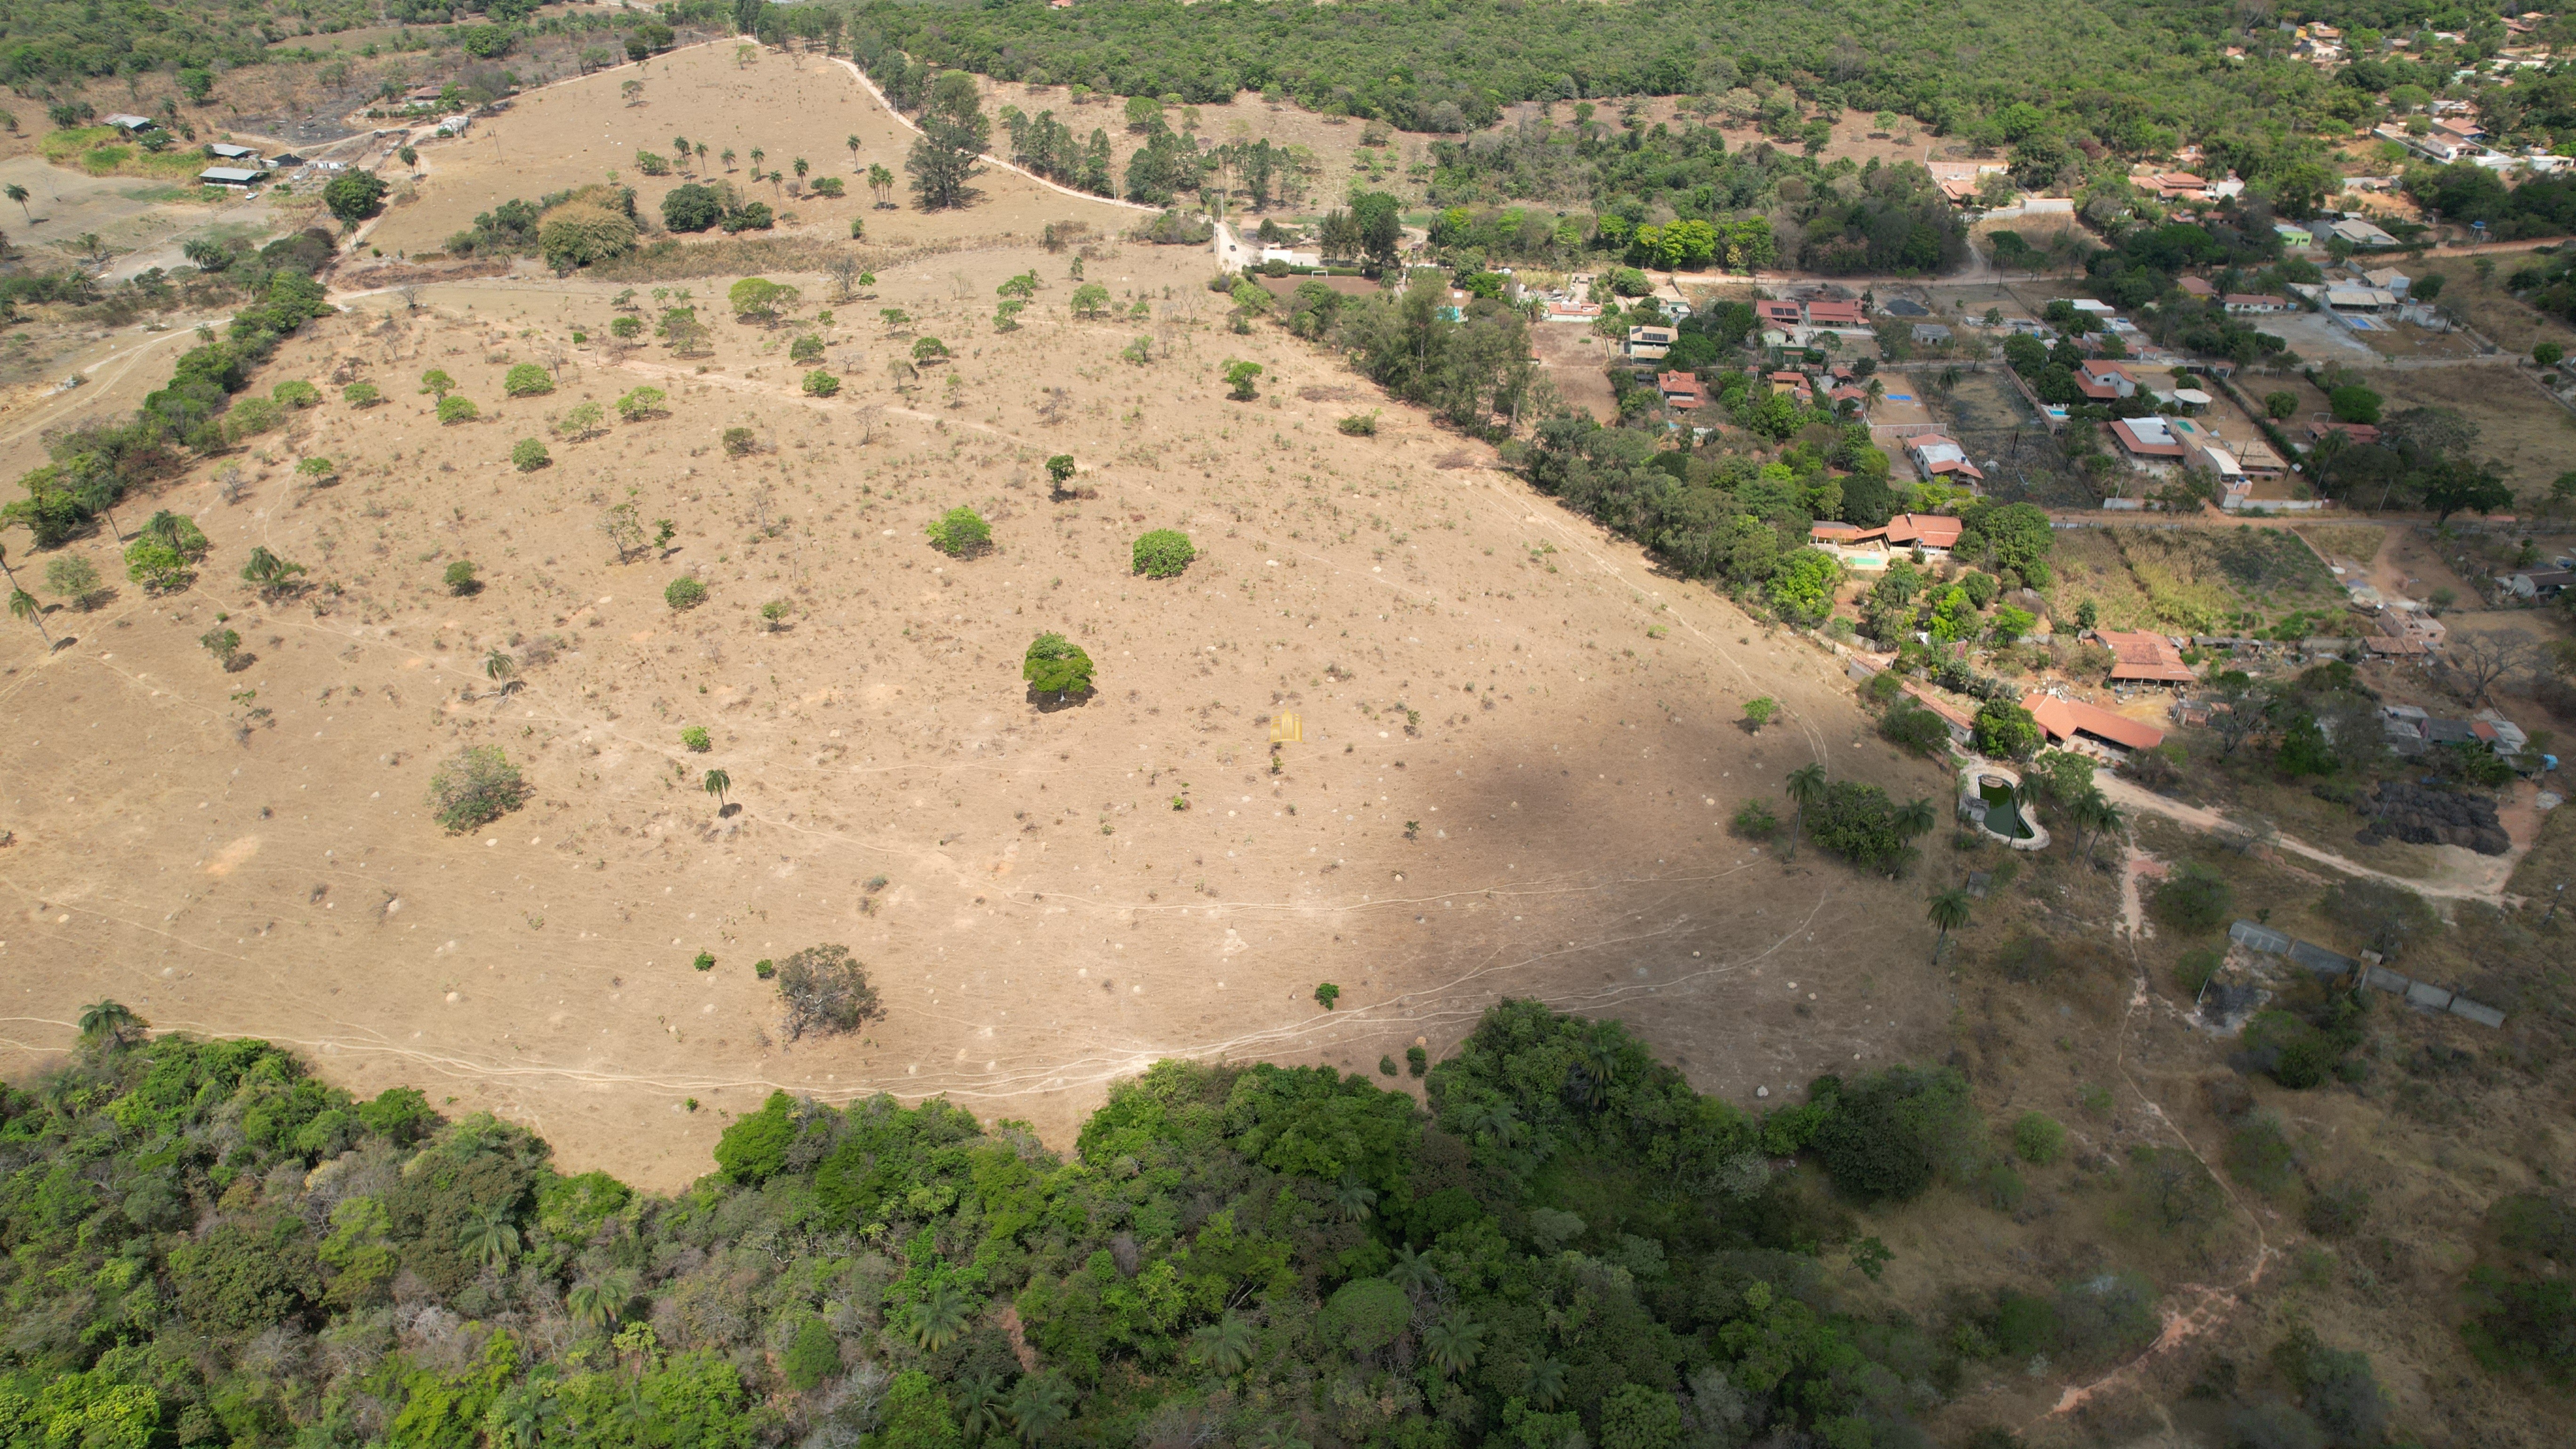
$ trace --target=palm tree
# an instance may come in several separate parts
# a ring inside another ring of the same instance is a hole
[[[1025,1375],[1019,1380],[1005,1409],[1025,1444],[1035,1445],[1069,1417],[1066,1391],[1058,1382],[1035,1375]]]
[[[1436,1294],[1442,1286],[1442,1279],[1428,1258],[1407,1245],[1398,1247],[1386,1275],[1389,1280],[1410,1293],[1426,1296]]]
[[[1607,1033],[1597,1028],[1584,1049],[1580,1066],[1584,1077],[1584,1090],[1587,1103],[1593,1110],[1599,1111],[1606,1105],[1607,1095],[1618,1079],[1621,1062],[1617,1044]]]
[[[1787,858],[1794,859],[1802,827],[1805,808],[1822,801],[1826,792],[1826,773],[1821,763],[1811,763],[1790,772],[1784,789],[1797,807],[1793,815],[1793,831]]]
[[[894,174],[881,163],[872,163],[867,173],[867,185],[876,196],[878,205],[884,205],[886,196],[894,183]]]
[[[804,157],[797,157],[792,160],[791,166],[796,176],[800,181],[806,177],[809,171],[809,163]]]
[[[718,768],[706,770],[702,783],[702,788],[705,792],[718,798],[721,812],[725,803],[725,795],[730,787],[730,778],[725,770]]]
[[[1481,1104],[1471,1110],[1467,1119],[1470,1129],[1491,1134],[1497,1145],[1507,1147],[1515,1144],[1520,1137],[1520,1125],[1509,1103],[1496,1101]]]
[[[130,1036],[148,1029],[148,1024],[127,1007],[111,999],[103,999],[85,1008],[77,1023],[84,1041],[105,1040],[112,1050],[127,1045]]]
[[[737,154],[730,148],[725,148],[719,154],[721,162],[727,171],[732,171]]]
[[[38,600],[33,595],[22,589],[11,587],[8,607],[12,616],[28,622],[37,628],[48,649],[52,648],[52,641],[42,622],[42,610]]]
[[[2122,829],[2125,824],[2125,814],[2096,791],[2094,795],[2098,803],[2094,809],[2092,822],[2094,833],[2084,854],[2086,862],[2091,863],[2093,850],[2097,848],[2101,839]]]
[[[1002,1427],[1005,1421],[1001,1381],[998,1375],[988,1371],[965,1376],[955,1381],[951,1388],[951,1401],[958,1415],[960,1427],[969,1443],[978,1443]]]
[[[460,1228],[458,1236],[459,1246],[487,1268],[502,1266],[519,1249],[520,1237],[507,1205],[495,1205],[484,1208]]]
[[[1445,1376],[1453,1376],[1473,1367],[1479,1354],[1484,1327],[1465,1318],[1460,1314],[1453,1314],[1429,1326],[1423,1334],[1424,1348],[1435,1368]]]
[[[567,1308],[576,1323],[604,1329],[616,1322],[636,1293],[636,1280],[633,1270],[621,1268],[576,1284],[567,1294]]]
[[[487,678],[497,682],[507,680],[516,674],[515,662],[511,657],[495,646],[488,651],[483,666]]]
[[[909,1329],[916,1344],[926,1352],[937,1352],[956,1340],[964,1332],[970,1316],[967,1298],[953,1284],[943,1281],[933,1284],[929,1292],[909,1311]]]
[[[1230,1377],[1243,1371],[1253,1361],[1257,1341],[1251,1326],[1237,1314],[1227,1313],[1217,1323],[1201,1326],[1193,1334],[1198,1359],[1223,1376]]]
[[[709,154],[709,147],[704,143],[695,143],[694,148],[694,153],[697,159],[699,169],[703,170],[705,161]]]
[[[1954,887],[1934,894],[1929,901],[1927,919],[1939,929],[1932,961],[1937,964],[1951,932],[1968,924],[1971,913],[1970,897],[1964,888]]]
[[[857,164],[857,154],[861,145],[861,140],[857,135],[851,134],[845,138],[845,143],[852,156],[854,170]]]
[[[1932,831],[1937,819],[1935,809],[1929,800],[1918,798],[1896,811],[1893,822],[1895,830],[1903,838],[1910,841]]]
[[[749,151],[749,158],[756,173],[763,167],[765,160],[765,149],[756,146]]]
[[[1344,1178],[1334,1191],[1334,1201],[1346,1217],[1354,1221],[1363,1221],[1370,1217],[1378,1192],[1356,1176]]]
[[[31,194],[25,186],[13,182],[0,189],[0,194],[5,194],[8,199],[20,205],[30,225],[32,225],[32,215],[28,208],[28,203]]]
[[[1565,1366],[1560,1362],[1550,1357],[1542,1357],[1529,1364],[1523,1394],[1532,1405],[1544,1411],[1553,1409],[1563,1396],[1565,1384]]]

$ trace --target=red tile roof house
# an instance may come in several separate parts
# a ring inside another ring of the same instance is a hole
[[[2203,299],[2214,299],[2218,294],[2213,284],[2206,279],[2194,276],[2186,276],[2179,279],[2177,286],[2184,294]]]
[[[2114,362],[2089,360],[2082,363],[2076,378],[2078,389],[2086,398],[2098,401],[2108,401],[2136,396],[2138,389],[2135,379],[2125,368]]]
[[[1802,325],[1804,319],[1798,303],[1786,301],[1766,301],[1755,304],[1762,323],[1770,326],[1786,328],[1794,328]]]
[[[1818,327],[1860,327],[1866,325],[1863,309],[1858,302],[1816,300],[1806,303],[1806,323]]]
[[[1974,736],[1974,718],[1922,689],[1910,680],[1899,685],[1904,693],[1943,720],[1955,744],[1966,747]]]
[[[2313,423],[2308,430],[2312,440],[2321,441],[2330,431],[2343,433],[2353,444],[2375,444],[2379,435],[2379,430],[2375,425],[2337,422]]]
[[[2062,699],[2036,691],[2020,701],[2043,731],[2061,745],[2073,745],[2079,735],[2126,750],[2155,748],[2165,738],[2162,730],[2086,703]]]
[[[1708,399],[1705,387],[1693,374],[1686,372],[1663,372],[1656,377],[1658,390],[1669,406],[1679,409],[1693,409],[1705,404]]]
[[[2138,681],[2160,683],[2192,683],[2196,677],[2190,666],[2184,663],[2177,648],[2164,636],[2145,631],[2096,630],[2090,637],[2113,652],[2115,660],[2110,676],[2113,681]]]
[[[1945,552],[1955,546],[1963,528],[1961,520],[1955,516],[1918,513],[1895,514],[1886,526],[1885,533],[1890,545],[1902,547],[1921,546],[1929,552]]]

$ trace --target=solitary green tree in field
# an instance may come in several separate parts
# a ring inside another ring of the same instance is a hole
[[[32,226],[32,215],[27,206],[31,193],[25,186],[10,182],[0,194],[6,194],[8,199],[21,205],[23,214]]]
[[[1059,500],[1066,496],[1066,485],[1076,471],[1076,461],[1072,454],[1061,454],[1048,457],[1045,466],[1051,482],[1051,495]]]
[[[726,802],[725,798],[731,784],[729,774],[720,767],[705,772],[702,782],[702,789],[719,800],[720,813]]]
[[[1024,658],[1023,679],[1041,692],[1055,694],[1060,702],[1068,695],[1088,693],[1091,689],[1094,666],[1086,652],[1059,633],[1040,634],[1031,644]]]
[[[1928,902],[1927,919],[1939,929],[1932,961],[1937,966],[1951,931],[1966,927],[1971,917],[1970,897],[1964,888],[1953,887],[1933,895]]]
[[[42,621],[42,608],[35,596],[13,585],[10,589],[9,608],[11,615],[36,627],[48,648],[52,646],[51,638]]]
[[[1824,799],[1827,786],[1826,772],[1820,763],[1811,763],[1790,772],[1784,789],[1795,805],[1792,834],[1787,858],[1794,859],[1803,825],[1804,810]]]
[[[85,1008],[77,1023],[84,1042],[103,1042],[111,1049],[121,1048],[148,1028],[148,1024],[127,1007],[111,999],[103,999]]]
[[[1748,700],[1744,707],[1744,719],[1756,733],[1764,727],[1776,716],[1778,709],[1777,701],[1771,697],[1765,696]]]

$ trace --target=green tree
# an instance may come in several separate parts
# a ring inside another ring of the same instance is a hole
[[[1809,808],[1823,801],[1826,795],[1827,779],[1825,769],[1821,764],[1812,762],[1789,772],[1784,789],[1796,807],[1793,816],[1791,841],[1785,858],[1794,859],[1801,831]]]
[[[420,393],[432,395],[441,400],[454,391],[457,385],[454,379],[442,369],[432,368],[421,375]]]
[[[474,421],[479,415],[479,409],[471,400],[460,395],[449,395],[438,400],[435,411],[438,422],[445,425]]]
[[[49,649],[53,646],[50,634],[44,627],[42,620],[43,609],[36,597],[13,583],[9,590],[9,610],[12,616],[37,628],[41,638]]]
[[[1224,367],[1224,378],[1229,388],[1229,397],[1238,401],[1248,401],[1258,397],[1254,385],[1263,372],[1263,367],[1250,361],[1229,361]]]
[[[1050,480],[1052,497],[1060,499],[1066,496],[1066,485],[1076,472],[1076,462],[1072,454],[1058,454],[1048,458],[1044,464]],[[2566,475],[2570,480],[2576,480],[2576,473]]]
[[[551,465],[551,457],[543,443],[537,438],[527,437],[514,444],[510,456],[513,465],[519,472],[532,472]]]
[[[433,773],[427,800],[434,818],[451,833],[460,833],[482,826],[519,807],[530,792],[520,774],[498,745],[463,746]]]
[[[361,223],[379,214],[389,187],[381,177],[369,171],[351,171],[332,180],[323,189],[324,204],[345,228],[353,230]]]
[[[1060,634],[1051,632],[1039,634],[1029,647],[1024,658],[1023,678],[1038,692],[1055,695],[1060,703],[1069,695],[1089,694],[1093,687],[1094,664],[1087,653]]]
[[[511,397],[539,396],[551,393],[555,386],[554,379],[544,367],[533,363],[520,363],[511,367],[505,375],[504,392]]]
[[[1460,1313],[1453,1313],[1429,1325],[1423,1333],[1423,1344],[1426,1355],[1436,1370],[1445,1377],[1454,1377],[1473,1368],[1479,1356],[1485,1328]]]
[[[734,283],[728,293],[728,302],[737,316],[767,324],[776,322],[782,311],[793,309],[802,298],[797,289],[759,277],[748,277]]]
[[[964,1333],[971,1319],[972,1304],[964,1292],[944,1278],[932,1283],[920,1298],[903,1315],[906,1332],[916,1346],[926,1352],[936,1352],[946,1347]]]
[[[2029,711],[2010,701],[1990,700],[1981,706],[1975,718],[1972,740],[1979,752],[1993,759],[2026,759],[2036,751],[2041,741],[2038,725]]]
[[[973,195],[968,183],[981,172],[978,160],[990,141],[990,126],[980,109],[980,96],[973,75],[955,70],[940,73],[919,121],[920,135],[906,157],[905,168],[923,211],[964,207]]]
[[[729,774],[721,768],[711,768],[705,772],[702,781],[702,791],[718,799],[721,812],[725,804],[725,798],[731,784]]]
[[[948,1404],[928,1375],[915,1368],[898,1374],[890,1384],[877,1412],[882,1428],[873,1441],[887,1449],[957,1449],[963,1441]]]
[[[1970,922],[1971,910],[1970,898],[1964,888],[1955,887],[1938,892],[1930,897],[1926,918],[1936,926],[1938,933],[1932,961],[1937,965],[1951,933],[1966,926]]]
[[[84,1008],[76,1024],[84,1042],[102,1044],[111,1050],[121,1049],[132,1040],[140,1038],[149,1025],[127,1007],[111,999],[103,999]]]
[[[1177,530],[1161,529],[1148,532],[1137,539],[1132,548],[1132,572],[1151,578],[1160,579],[1176,577],[1183,573],[1196,556],[1194,546],[1186,534]]]
[[[70,600],[75,608],[88,609],[101,589],[101,577],[95,566],[84,556],[65,553],[48,560],[45,575],[46,586],[50,592]],[[261,551],[255,547],[254,556]]]
[[[503,1267],[519,1251],[520,1235],[507,1205],[489,1205],[480,1210],[460,1228],[459,1245],[468,1255],[487,1268]]]
[[[1748,700],[1744,706],[1743,716],[1745,723],[1756,733],[1768,724],[1776,715],[1779,707],[1776,700],[1767,695]]]
[[[1222,1376],[1231,1377],[1244,1371],[1253,1361],[1257,1345],[1257,1338],[1251,1325],[1237,1314],[1228,1311],[1215,1323],[1203,1325],[1193,1332],[1192,1357]]]
[[[477,576],[477,566],[469,560],[455,560],[448,564],[443,572],[443,582],[452,596],[465,597],[479,592],[482,586]]]

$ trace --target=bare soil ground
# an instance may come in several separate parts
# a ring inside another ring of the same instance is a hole
[[[908,344],[845,320],[827,332],[849,387],[828,405],[800,398],[779,330],[725,323],[712,358],[571,350],[570,331],[605,332],[607,287],[490,282],[361,301],[287,346],[262,377],[366,375],[392,399],[369,413],[333,401],[249,456],[237,506],[201,467],[160,501],[197,518],[216,546],[194,590],[49,617],[74,643],[48,654],[25,628],[0,636],[0,697],[27,744],[8,796],[12,1077],[65,1040],[80,1003],[112,992],[161,1025],[299,1042],[353,1088],[421,1080],[544,1129],[567,1159],[667,1187],[697,1176],[723,1119],[777,1085],[829,1096],[938,1093],[1063,1134],[1113,1078],[1161,1055],[1251,1054],[1368,1067],[1421,1036],[1443,1045],[1502,993],[1628,1016],[1708,1088],[1747,1098],[1841,1063],[1935,1050],[1943,1013],[1921,968],[1920,884],[1865,879],[1811,854],[1788,871],[1721,823],[1806,759],[1936,798],[1941,777],[1864,738],[1840,671],[1488,469],[1485,455],[1391,410],[1375,440],[1339,436],[1347,376],[1281,334],[1225,335],[1191,257],[1133,249],[1091,265],[1118,290],[1165,296],[1165,360],[1143,370],[1114,360],[1131,331],[1063,321],[1063,258],[999,247],[885,275],[874,305],[904,306],[955,349],[961,385],[894,394],[882,363]],[[844,941],[872,965],[890,1015],[862,1038],[785,1043],[754,960]],[[466,742],[498,744],[525,768],[535,797],[487,830],[445,836],[422,806],[429,771]],[[671,390],[671,415],[555,448],[548,470],[514,473],[505,454],[571,405],[649,382]],[[1016,663],[1038,630],[1065,629],[1101,660],[1099,697],[1061,710],[1029,699]],[[619,565],[593,523],[626,499],[678,526],[672,553]],[[1161,525],[1188,528],[1205,552],[1182,581],[1132,579],[1127,541]],[[253,542],[314,569],[314,592],[264,605],[233,578]],[[926,548],[923,522],[962,502],[996,521],[997,551],[958,562]],[[1033,266],[1052,279],[1030,326],[990,332],[992,286]],[[453,373],[485,419],[441,429],[410,381],[431,365]],[[560,347],[576,361],[552,398],[505,401],[500,373]],[[1089,499],[1050,505],[1037,461],[1058,450],[1083,458]],[[1793,723],[1750,739],[1731,721],[1751,694],[1781,697]],[[1222,402],[1222,357],[1263,362],[1263,400]],[[227,674],[196,642],[222,614],[253,659]],[[1301,712],[1307,737],[1267,773],[1268,716]],[[683,571],[709,584],[712,603],[675,616],[659,595]],[[481,665],[492,648],[521,659],[525,688],[499,698]],[[289,464],[325,454],[343,465],[337,487],[299,488]],[[439,576],[455,558],[477,560],[490,586],[451,598]],[[697,774],[724,767],[743,811],[720,819]],[[713,444],[725,427],[751,426],[768,450],[732,460]],[[766,633],[755,610],[789,599],[791,627]],[[121,579],[104,535],[73,546]],[[681,748],[685,724],[714,730],[711,754]],[[1346,992],[1329,1015],[1309,998],[1323,979]]]
[[[2369,384],[2384,395],[2388,414],[2423,404],[2457,409],[2479,429],[2474,453],[2499,465],[2499,473],[2518,494],[2544,494],[2553,480],[2566,470],[2569,443],[2576,438],[2576,417],[2544,396],[2528,379],[2503,366],[2481,365],[2450,368],[2416,368],[2374,376]]]
[[[1135,209],[1063,193],[1008,171],[988,167],[976,184],[982,199],[968,209],[927,214],[907,206],[880,210],[862,180],[870,164],[884,165],[899,177],[913,134],[866,95],[843,63],[766,51],[749,65],[737,65],[731,45],[711,44],[677,50],[642,67],[624,67],[526,93],[505,114],[479,121],[467,136],[420,146],[426,178],[393,206],[368,239],[390,258],[440,251],[452,235],[498,204],[614,179],[636,190],[638,211],[658,229],[662,196],[691,180],[731,181],[747,199],[765,200],[782,215],[781,234],[846,239],[852,218],[865,218],[870,245],[895,248],[1033,239],[1051,222],[1082,220],[1103,231],[1131,228],[1143,214]],[[791,199],[785,186],[748,180],[755,147],[763,151],[762,169],[793,172],[792,161],[805,158],[815,176],[840,176],[849,193],[837,201],[811,194]],[[671,157],[674,136],[709,146],[707,162],[661,177],[643,176],[634,166],[639,149]],[[642,79],[640,104],[626,105],[621,86]],[[727,148],[737,153],[729,172],[718,157]]]

